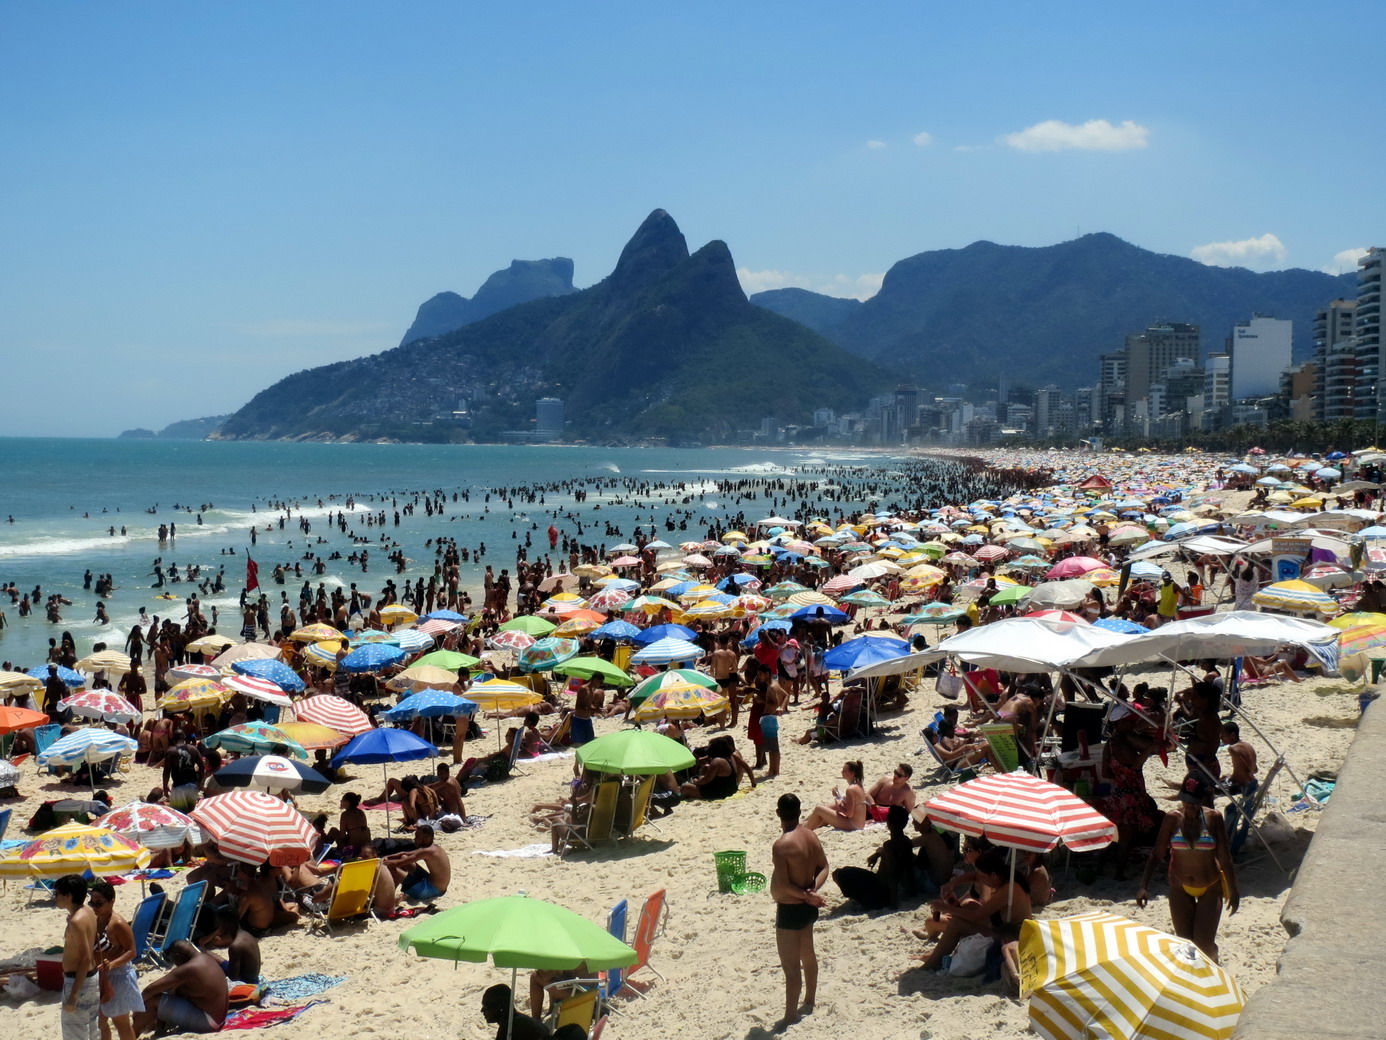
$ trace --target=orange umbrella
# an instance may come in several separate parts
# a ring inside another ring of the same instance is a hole
[[[49,715],[16,706],[0,706],[0,734],[7,734],[20,730],[39,726],[49,722]]]

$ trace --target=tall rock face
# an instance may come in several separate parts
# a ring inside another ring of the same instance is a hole
[[[909,367],[922,383],[967,382],[980,386],[994,385],[1003,371],[1011,383],[1086,385],[1097,379],[1097,356],[1121,348],[1125,335],[1162,320],[1200,324],[1204,352],[1220,350],[1233,325],[1258,313],[1294,320],[1294,358],[1309,355],[1313,311],[1334,298],[1355,294],[1354,277],[1303,270],[1257,273],[1241,268],[1210,267],[1187,258],[1148,251],[1101,232],[1049,247],[1029,248],[978,242],[962,249],[930,251],[897,262],[887,274],[880,292],[838,322],[814,326],[843,348],[888,365]],[[807,321],[804,298],[793,301],[797,314],[784,305],[784,298],[758,294],[754,302]],[[834,305],[823,297],[815,306],[825,310]]]
[[[543,260],[513,260],[508,268],[493,273],[470,300],[452,291],[438,293],[420,306],[415,319],[402,340],[401,345],[444,335],[512,306],[538,299],[569,294],[576,291],[573,282],[574,264],[570,258],[552,258]]]
[[[477,441],[532,424],[536,397],[561,397],[576,432],[591,437],[663,436],[677,442],[723,440],[773,414],[781,422],[807,421],[814,408],[855,409],[891,382],[886,372],[851,355],[799,324],[752,305],[741,290],[728,246],[717,240],[689,255],[684,237],[668,213],[656,209],[630,239],[611,275],[589,289],[515,305],[450,333],[371,356],[298,373],[259,393],[217,431],[222,438],[448,439],[455,432],[449,413],[465,400]]]

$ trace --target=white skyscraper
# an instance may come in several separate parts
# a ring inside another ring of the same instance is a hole
[[[1234,402],[1249,397],[1267,396],[1278,392],[1280,374],[1290,364],[1293,326],[1292,320],[1273,318],[1258,314],[1234,327],[1231,346],[1230,397]]]

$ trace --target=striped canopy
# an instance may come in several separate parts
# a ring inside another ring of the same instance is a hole
[[[1022,999],[1028,992],[1031,1029],[1047,1040],[1084,1040],[1088,1038],[1181,1040],[1230,1039],[1245,1001],[1237,982],[1188,940],[1167,934],[1110,913],[1094,912],[1053,920],[1027,920],[1022,924],[1019,954]]]
[[[695,660],[705,655],[705,651],[695,643],[669,636],[649,644],[632,656],[632,662],[640,664],[662,665]]]
[[[369,718],[358,708],[341,698],[330,694],[323,694],[307,698],[297,703],[294,710],[297,720],[328,727],[352,737],[374,727]]]
[[[962,784],[928,802],[923,809],[928,818],[941,827],[972,836],[984,836],[996,845],[1046,853],[1062,842],[1071,850],[1079,852],[1103,848],[1116,839],[1116,825],[1064,788],[1020,771],[984,776]]]
[[[1304,581],[1293,580],[1274,583],[1258,591],[1253,597],[1253,602],[1258,608],[1283,610],[1294,613],[1311,614],[1315,613],[1332,614],[1338,611],[1339,605],[1334,598]]]
[[[292,739],[288,733],[278,727],[259,721],[235,725],[206,737],[204,743],[209,747],[220,747],[233,752],[255,754],[268,753],[282,747],[285,752],[297,758],[308,759],[307,749]]]
[[[235,861],[254,865],[295,866],[303,863],[311,857],[318,837],[308,820],[288,803],[258,791],[243,789],[202,800],[192,812],[192,816],[214,839],[221,854]]]
[[[267,679],[244,675],[235,675],[225,679],[224,686],[251,698],[283,707],[291,707],[292,701],[277,684]]]
[[[125,755],[133,756],[139,748],[136,741],[106,729],[90,728],[75,731],[60,738],[37,756],[39,766],[75,766],[85,763],[97,763]]]

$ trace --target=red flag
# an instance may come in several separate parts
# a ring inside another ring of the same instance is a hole
[[[258,566],[251,557],[247,556],[246,591],[250,591],[259,587],[258,578]]]

